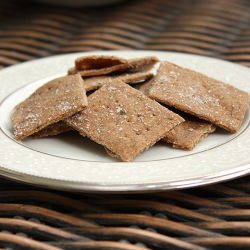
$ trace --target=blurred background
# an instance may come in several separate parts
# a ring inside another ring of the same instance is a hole
[[[56,54],[96,50],[121,50],[136,49],[174,51],[217,57],[250,66],[250,1],[244,0],[210,0],[206,1],[200,0],[129,0],[125,1],[117,0],[39,0],[35,1],[1,0],[0,5],[0,68],[29,60]],[[95,7],[85,7],[93,4]]]

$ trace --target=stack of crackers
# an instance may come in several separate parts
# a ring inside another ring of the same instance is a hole
[[[38,89],[27,99],[15,107],[12,117],[14,135],[17,140],[22,140],[30,136],[34,138],[57,135],[72,130],[78,131],[81,136],[86,137],[104,146],[109,155],[125,161],[131,161],[144,151],[160,140],[177,148],[191,150],[204,138],[218,127],[232,133],[237,132],[240,128],[249,105],[249,94],[232,86],[213,79],[201,74],[165,61],[161,62],[155,57],[149,57],[137,58],[129,60],[113,56],[86,56],[75,59],[75,66],[68,71],[68,75],[52,80]],[[153,69],[158,67],[157,73],[153,75]]]

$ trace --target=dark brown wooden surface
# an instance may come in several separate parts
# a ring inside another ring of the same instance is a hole
[[[1,179],[0,184],[0,249],[113,249],[117,250],[166,249],[250,249],[250,191],[249,176],[229,182],[181,191],[134,195],[103,195],[75,194],[51,191],[28,186]],[[62,53],[97,50],[124,49],[143,49],[177,51],[217,57],[245,65],[250,67],[250,2],[246,0],[210,0],[206,1],[192,0],[131,0],[115,6],[102,8],[74,9],[37,5],[24,1],[0,1],[0,68],[2,68],[29,60]]]

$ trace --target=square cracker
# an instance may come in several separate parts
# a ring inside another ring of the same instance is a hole
[[[211,133],[215,131],[216,127],[212,124],[201,121],[199,121],[185,120],[184,122],[180,124],[175,127],[170,131],[167,134],[162,140],[168,143],[171,143],[174,148],[179,148],[183,149],[192,150],[199,142],[205,138]]]
[[[139,91],[120,81],[105,85],[88,97],[89,107],[66,120],[67,123],[82,134],[105,147],[124,161],[131,161],[143,151],[153,145],[159,140],[165,136],[167,132],[180,123],[184,121],[181,117],[147,97]]]
[[[87,106],[87,99],[84,87],[82,81],[83,81],[79,75],[74,75],[57,78],[51,81],[44,85],[34,92],[31,96],[21,103],[15,107],[12,117],[13,129],[16,140],[21,140],[35,133],[48,126],[66,118],[80,111]]]
[[[232,86],[213,79],[204,75],[168,62],[162,62],[156,76],[151,83],[151,87],[149,90],[149,95],[151,98],[180,110],[191,114],[200,118],[208,121],[231,132],[237,132],[240,128],[249,104],[249,94]]]

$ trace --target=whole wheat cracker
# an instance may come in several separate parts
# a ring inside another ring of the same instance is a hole
[[[21,140],[35,133],[48,126],[64,119],[80,111],[87,106],[87,99],[85,90],[82,82],[82,78],[78,75],[72,75],[70,76],[60,77],[49,82],[34,92],[31,96],[21,103],[15,107],[14,111],[12,115],[12,120],[14,135],[17,140]]]
[[[180,110],[191,114],[200,118],[208,121],[230,132],[237,132],[240,128],[249,104],[249,94],[234,87],[211,78],[199,73],[176,65],[168,62],[162,62],[157,74],[152,81],[149,91],[149,96],[154,99],[160,102],[176,108]]]
[[[193,120],[185,120],[184,122],[180,124],[175,127],[170,131],[167,134],[162,140],[168,143],[172,144],[173,147],[182,149],[191,150],[202,140],[208,136],[208,134],[212,133],[215,131],[216,127],[213,125],[209,123],[201,121]]]
[[[97,76],[104,75],[121,72],[133,72],[148,71],[152,69],[154,65],[158,62],[158,58],[152,56],[130,59],[126,60],[121,58],[110,56],[103,56],[89,56],[77,58],[75,62],[75,67],[68,70],[68,74],[74,74],[79,73],[83,77]],[[99,63],[99,59],[101,62],[105,61],[106,63]],[[93,63],[89,63],[90,60]],[[109,60],[112,62],[110,64]]]
[[[143,151],[153,145],[162,138],[174,127],[184,121],[181,117],[170,111],[153,100],[147,97],[139,91],[120,81],[117,81],[103,86],[88,97],[88,108],[87,108],[71,117],[66,119],[66,123],[76,130],[81,134],[85,135],[94,141],[104,146],[124,161],[131,161]]]

